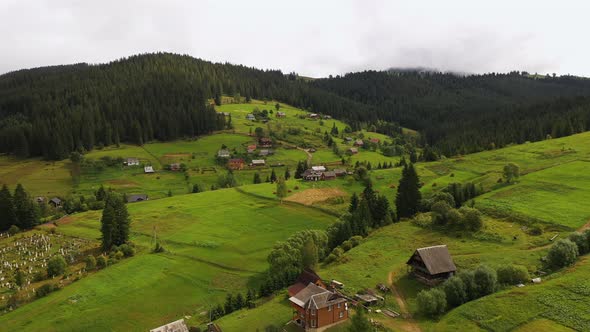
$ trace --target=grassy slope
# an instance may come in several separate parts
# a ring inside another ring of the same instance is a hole
[[[141,247],[139,254],[81,280],[47,297],[0,317],[0,325],[11,330],[73,331],[84,330],[97,331],[112,330],[141,331],[190,314],[194,324],[205,318],[197,315],[210,305],[221,301],[227,292],[241,291],[257,285],[257,275],[266,268],[266,256],[275,241],[283,240],[299,229],[324,229],[334,218],[314,210],[251,197],[230,189],[192,195],[187,195],[133,204],[128,207],[132,218],[132,240]],[[99,237],[99,212],[90,212],[73,216],[61,222],[58,230],[66,234],[94,239]],[[149,254],[154,226],[168,253],[163,254]]]

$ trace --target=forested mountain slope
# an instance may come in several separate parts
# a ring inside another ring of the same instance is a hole
[[[140,55],[101,65],[82,64],[41,68],[19,71],[0,76],[0,152],[14,153],[23,157],[41,155],[48,159],[63,159],[73,150],[89,150],[98,145],[108,145],[122,141],[140,143],[151,140],[167,140],[205,134],[224,127],[224,117],[218,117],[207,101],[214,98],[218,105],[221,95],[240,95],[247,98],[273,99],[339,117],[356,112],[370,119],[372,112],[360,112],[365,106],[314,88],[292,76],[285,76],[279,71],[264,71],[237,65],[213,63],[186,56],[170,54],[148,54]]]
[[[42,156],[48,159],[63,159],[73,150],[91,150],[94,146],[109,145],[122,141],[140,144],[153,140],[169,140],[206,134],[226,127],[225,119],[216,115],[209,101],[214,100],[219,106],[222,95],[239,96],[244,99],[276,100],[317,113],[327,114],[347,122],[353,130],[376,125],[376,131],[387,134],[400,132],[399,124],[422,132],[423,143],[434,146],[446,155],[467,153],[514,143],[544,139],[548,135],[560,137],[587,130],[590,126],[590,80],[571,76],[536,78],[524,73],[495,74],[466,76],[418,71],[368,71],[315,80],[299,79],[298,75],[223,63],[213,63],[183,55],[160,53],[133,56],[106,64],[94,65],[83,64],[49,67],[17,71],[0,76],[0,153],[12,153],[23,157]]]
[[[555,137],[565,136],[584,131],[590,127],[590,91],[590,80],[571,76],[534,78],[526,73],[493,74],[462,76],[449,73],[382,71],[366,71],[326,79],[314,80],[313,85],[317,87],[374,107],[380,119],[398,122],[403,126],[423,131],[428,143],[437,146],[446,154],[473,152],[489,148],[492,144],[497,147],[509,144],[543,139],[548,135]]]

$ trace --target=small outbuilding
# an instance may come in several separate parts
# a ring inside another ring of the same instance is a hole
[[[174,163],[170,164],[170,170],[173,171],[178,171],[182,168],[181,167],[180,163]]]
[[[139,159],[137,158],[127,158],[126,163],[127,166],[138,166],[139,164]]]
[[[228,164],[228,168],[232,169],[233,170],[239,170],[243,169],[244,165],[244,160],[240,158],[229,159],[227,166]]]
[[[49,204],[56,208],[61,206],[62,204],[62,200],[59,198],[55,197],[49,200]]]
[[[154,168],[153,170],[153,166],[145,166],[144,169],[144,173],[155,173]]]
[[[254,115],[252,114],[247,114],[246,117],[247,121],[248,120],[254,121],[256,119]]]
[[[357,154],[358,153],[358,149],[356,148],[349,148],[347,151],[348,154],[353,155]]]
[[[251,164],[253,165],[251,166],[265,166],[265,160],[261,159],[257,160],[252,160]]]
[[[220,158],[230,158],[231,155],[229,150],[227,149],[222,149],[218,151],[217,156]]]
[[[438,245],[436,246],[427,247],[417,249],[407,262],[411,274],[418,280],[428,285],[432,286],[442,282],[454,275],[457,269],[450,254],[446,245]]]
[[[323,172],[322,175],[321,179],[325,181],[326,180],[332,180],[336,179],[336,173],[332,171],[325,171],[327,172]]]

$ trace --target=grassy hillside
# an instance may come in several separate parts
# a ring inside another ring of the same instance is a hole
[[[210,306],[222,301],[227,292],[241,292],[258,285],[258,274],[267,267],[266,256],[275,242],[286,238],[297,230],[308,229],[325,229],[334,218],[321,212],[296,205],[283,204],[242,194],[232,189],[187,195],[129,205],[129,212],[132,217],[132,241],[140,247],[139,254],[89,276],[57,292],[0,317],[0,325],[11,330],[64,331],[102,331],[106,330],[143,331],[187,315],[192,316],[191,321],[197,323],[207,319],[200,313],[208,310]],[[71,216],[60,221],[57,231],[67,235],[91,239],[99,238],[99,212],[89,212]],[[149,254],[154,230],[168,252],[161,254]]]

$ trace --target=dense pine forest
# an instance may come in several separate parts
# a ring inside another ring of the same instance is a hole
[[[348,122],[353,129],[375,125],[377,131],[387,134],[400,132],[399,124],[422,132],[421,144],[433,146],[445,155],[471,152],[522,142],[569,135],[587,130],[590,126],[590,80],[570,76],[541,78],[524,73],[494,74],[465,76],[414,71],[370,71],[316,80],[300,80],[296,74],[284,74],[279,71],[254,69],[243,66],[209,62],[186,56],[162,53],[140,55],[100,65],[79,64],[17,71],[0,76],[0,152],[15,154],[22,157],[39,156],[53,160],[66,158],[72,150],[86,151],[97,147],[125,142],[140,144],[154,140],[169,140],[206,134],[226,127],[225,118],[217,116],[210,100],[219,105],[223,95],[280,101],[318,113],[328,114]]]
[[[380,119],[399,123],[403,126],[419,130],[425,139],[423,143],[433,145],[447,155],[466,153],[528,141],[536,141],[550,137],[562,137],[590,129],[590,99],[584,97],[590,96],[590,79],[571,76],[547,76],[541,77],[523,72],[463,76],[455,74],[419,71],[391,71],[369,71],[313,81],[313,86],[374,107],[374,111]]]

